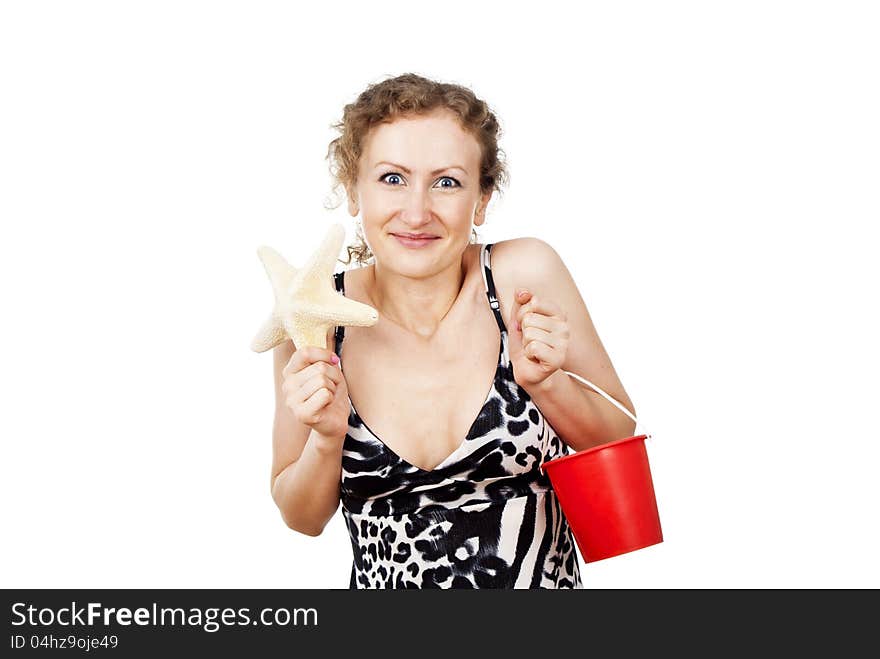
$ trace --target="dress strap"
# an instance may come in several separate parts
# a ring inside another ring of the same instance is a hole
[[[507,332],[500,309],[500,304],[496,295],[496,290],[490,267],[490,253],[493,243],[487,243],[482,246],[481,251],[481,267],[487,296],[495,317],[497,323],[501,332]]]
[[[334,352],[339,357],[339,353],[344,336],[344,325],[340,325],[336,327],[334,338]],[[345,294],[344,283],[344,271],[333,274],[336,291]]]

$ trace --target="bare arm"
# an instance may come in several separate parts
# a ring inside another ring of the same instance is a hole
[[[271,494],[286,524],[292,529],[307,535],[316,536],[320,534],[337,509],[340,501],[340,490],[342,443],[338,438],[325,437],[307,425],[299,422],[285,402],[285,395],[282,390],[283,370],[296,350],[292,341],[288,340],[273,349],[276,410],[273,427],[273,453],[271,473]],[[327,339],[332,341],[332,335]]]

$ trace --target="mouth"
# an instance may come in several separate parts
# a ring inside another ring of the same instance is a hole
[[[440,238],[439,237],[426,234],[390,234],[393,236],[403,245],[407,247],[422,247],[427,245]]]

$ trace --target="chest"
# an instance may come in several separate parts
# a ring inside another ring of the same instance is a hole
[[[342,352],[343,369],[352,404],[365,425],[387,448],[410,464],[429,471],[457,451],[463,444],[470,429],[493,390],[501,349],[500,334],[487,302],[484,309],[474,309],[467,325],[448,333],[449,339],[431,348],[421,348],[414,344],[394,345],[372,338],[363,328],[347,327]]]

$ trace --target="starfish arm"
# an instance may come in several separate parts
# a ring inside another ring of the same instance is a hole
[[[288,263],[277,251],[270,247],[265,245],[258,248],[257,253],[269,278],[276,296],[285,291],[287,291],[297,274],[297,270]]]
[[[378,312],[371,306],[355,301],[331,290],[328,292],[322,291],[319,297],[303,301],[296,310],[305,315],[313,317],[320,321],[336,325],[373,326],[378,320]]]
[[[327,349],[327,333],[331,325],[311,322],[305,322],[301,319],[295,318],[287,326],[287,330],[294,344],[298,348],[306,345],[319,347],[323,349]]]
[[[252,340],[250,348],[257,353],[261,353],[271,349],[285,341],[287,338],[287,333],[282,323],[277,320],[273,313],[264,323]]]
[[[329,227],[324,239],[319,247],[303,268],[304,271],[311,273],[315,281],[328,281],[332,274],[345,238],[345,228],[337,222]]]
[[[286,314],[283,319],[285,327],[297,346],[304,345],[318,345],[326,348],[326,335],[331,328],[342,325],[372,326],[378,321],[378,314],[372,307],[339,296],[342,304],[334,307],[312,302],[303,302],[298,305],[294,313]]]

